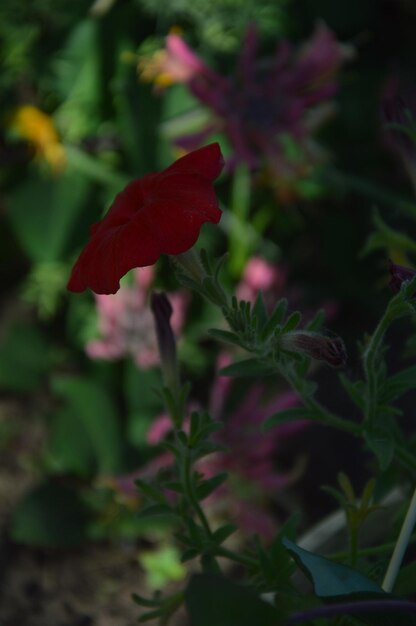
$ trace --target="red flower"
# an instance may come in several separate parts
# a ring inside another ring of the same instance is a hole
[[[128,184],[124,190],[118,194],[108,212],[102,220],[91,227],[91,237],[74,266],[68,285],[69,291],[80,292],[89,287],[98,294],[115,293],[119,288],[119,281],[130,269],[154,264],[162,254],[178,255],[190,249],[197,241],[201,227],[206,222],[218,223],[221,214],[212,184],[223,168],[223,161],[219,145],[213,143],[183,157],[161,172],[149,174]]]

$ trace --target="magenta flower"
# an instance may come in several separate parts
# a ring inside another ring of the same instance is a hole
[[[294,167],[303,169],[317,158],[317,147],[310,142],[313,133],[327,116],[329,99],[334,96],[337,86],[337,73],[343,63],[351,54],[351,50],[337,42],[333,33],[323,24],[318,24],[310,40],[296,52],[285,41],[278,45],[274,58],[262,59],[258,58],[258,36],[255,24],[248,28],[234,77],[224,78],[204,64],[178,35],[168,35],[166,49],[171,60],[188,68],[186,82],[191,93],[212,111],[213,119],[196,134],[177,138],[176,143],[188,150],[199,146],[212,132],[223,132],[230,142],[232,151],[227,167],[232,167],[239,162],[246,162],[252,170],[258,169],[265,160],[269,169],[276,175],[284,176]],[[293,140],[306,157],[301,163],[292,161],[287,154],[287,138]]]
[[[137,366],[141,368],[148,368],[159,363],[159,356],[154,321],[148,302],[149,291],[154,277],[154,270],[151,266],[135,270],[134,277],[135,281],[133,285],[122,285],[118,292],[112,295],[95,295],[98,315],[98,324],[101,337],[88,342],[86,346],[86,352],[93,359],[115,360],[130,355],[134,360]],[[169,295],[173,310],[172,321],[172,326],[176,334],[180,333],[184,322],[187,300],[187,295],[183,292],[174,292]]]

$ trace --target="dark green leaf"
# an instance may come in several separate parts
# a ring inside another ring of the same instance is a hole
[[[282,333],[286,333],[292,331],[297,327],[300,322],[302,318],[301,313],[298,311],[294,311],[288,318],[285,323],[282,329]]]
[[[260,599],[250,587],[239,585],[219,575],[211,574],[197,574],[192,576],[185,593],[185,601],[192,626],[277,626],[281,623],[277,610],[271,605]]]
[[[357,571],[345,565],[340,564],[301,548],[287,538],[283,538],[282,543],[290,553],[298,565],[312,582],[314,586],[315,594],[322,599],[361,598],[388,597],[381,587],[374,582]]]
[[[68,548],[76,546],[83,542],[86,536],[86,526],[88,518],[85,506],[78,495],[73,489],[57,483],[50,482],[42,485],[29,492],[18,505],[13,515],[11,523],[11,538],[18,543],[39,547],[60,548]]]
[[[51,361],[49,348],[44,337],[37,328],[18,324],[11,327],[4,338],[0,350],[0,388],[12,391],[23,392],[33,390],[44,382]]]
[[[262,291],[259,291],[254,304],[253,309],[253,315],[257,321],[257,329],[261,331],[264,327],[267,322],[268,318],[267,311],[265,305]]]
[[[360,410],[364,411],[365,402],[364,389],[364,383],[361,381],[352,382],[344,373],[339,373],[338,376],[341,383],[351,399]]]
[[[202,500],[206,498],[222,484],[224,483],[228,476],[226,472],[222,472],[211,478],[206,480],[201,484],[197,487],[197,491],[198,499]]]
[[[239,528],[233,524],[227,524],[220,527],[213,533],[212,540],[219,544],[223,543],[223,542]]]
[[[53,379],[53,388],[56,393],[66,400],[66,405],[73,415],[73,419],[81,421],[95,454],[98,471],[102,473],[113,473],[120,470],[122,457],[121,437],[118,414],[111,397],[106,390],[95,381],[79,377],[61,376]]]
[[[288,409],[280,411],[272,415],[265,420],[262,425],[262,430],[265,431],[269,430],[270,428],[277,427],[283,424],[291,421],[306,420],[313,420],[316,416],[314,412],[310,410],[305,407],[293,407]]]
[[[393,375],[384,383],[381,393],[382,402],[389,403],[400,397],[406,392],[416,388],[416,366],[412,366]]]
[[[253,358],[248,359],[236,362],[220,370],[219,374],[223,376],[244,377],[257,377],[271,375],[277,370],[271,365],[265,363],[259,359]]]
[[[284,297],[276,305],[269,319],[262,330],[261,335],[261,339],[264,341],[273,333],[276,328],[282,321],[286,313],[288,302]]]
[[[143,507],[138,513],[138,518],[153,517],[157,517],[161,516],[165,517],[169,516],[173,516],[174,514],[170,506],[162,504],[155,504],[149,506]]]
[[[377,458],[381,470],[384,471],[389,467],[394,455],[394,441],[386,433],[377,431],[365,433],[365,439],[368,446]]]
[[[208,332],[209,334],[220,341],[229,343],[240,346],[241,342],[237,334],[227,331],[219,329],[209,329]]]

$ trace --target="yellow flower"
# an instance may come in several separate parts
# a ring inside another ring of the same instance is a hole
[[[44,113],[39,109],[32,105],[22,105],[16,109],[12,115],[9,125],[11,129],[18,137],[27,141],[32,144],[35,149],[37,156],[42,158],[49,163],[54,172],[58,172],[62,170],[65,164],[66,159],[64,149],[60,141],[55,127],[51,117]]]

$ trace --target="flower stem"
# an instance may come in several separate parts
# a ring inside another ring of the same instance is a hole
[[[384,579],[381,587],[387,592],[391,592],[394,586],[403,558],[416,522],[416,489],[415,489],[404,521],[392,556]]]
[[[182,479],[185,494],[189,502],[193,508],[208,538],[212,537],[212,531],[208,521],[196,495],[192,477],[192,464],[188,455],[184,460],[183,464]]]

